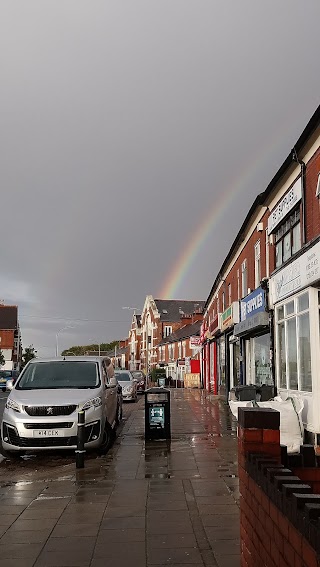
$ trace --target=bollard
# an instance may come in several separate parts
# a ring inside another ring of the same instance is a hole
[[[75,452],[76,454],[76,468],[84,468],[84,455],[86,451],[85,452],[84,445],[84,438],[85,416],[85,412],[86,411],[82,410],[78,412],[78,418],[77,441],[77,448]]]

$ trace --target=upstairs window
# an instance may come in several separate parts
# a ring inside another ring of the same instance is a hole
[[[242,264],[241,265],[241,273],[242,293],[242,297],[244,297],[246,296],[248,292],[247,273],[247,260],[244,260]]]
[[[228,306],[232,305],[231,304],[231,283],[229,283],[228,288]]]
[[[258,288],[260,284],[261,278],[261,258],[260,239],[255,245],[255,288]]]
[[[301,238],[300,215],[300,209],[298,208],[281,224],[275,234],[275,239],[276,247],[275,245],[276,257],[276,267],[280,267],[285,262],[293,256],[301,247]]]

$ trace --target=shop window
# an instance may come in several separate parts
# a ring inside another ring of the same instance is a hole
[[[247,277],[247,260],[244,260],[244,261],[241,266],[241,272],[242,290],[242,297],[244,297],[246,296],[248,292]]]
[[[309,292],[305,292],[285,302],[276,309],[276,340],[277,342],[276,355],[278,386],[286,389],[306,391],[312,391],[311,358],[310,324],[309,313]]]
[[[276,266],[277,268],[292,257],[301,247],[301,238],[300,215],[300,209],[296,209],[279,227],[275,234]]]
[[[258,386],[272,384],[270,357],[270,333],[266,333],[266,334],[254,337],[247,341],[246,342],[246,380],[248,384],[254,384]]]
[[[260,284],[261,278],[261,258],[260,239],[255,245],[254,250],[255,248],[255,288],[258,288]]]

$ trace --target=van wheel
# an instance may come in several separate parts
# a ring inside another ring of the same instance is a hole
[[[22,455],[22,453],[13,451],[8,451],[4,449],[2,443],[2,439],[0,442],[0,453],[6,458],[10,460],[19,460]]]
[[[114,431],[109,424],[110,423],[106,423],[104,432],[103,437],[102,443],[99,448],[98,450],[99,454],[103,455],[107,453],[113,442],[115,437],[115,435]]]

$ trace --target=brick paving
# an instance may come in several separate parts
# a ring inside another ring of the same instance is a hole
[[[0,488],[0,567],[85,567],[126,566],[143,567],[175,565],[179,567],[240,567],[239,536],[239,490],[237,472],[237,450],[236,427],[224,402],[211,400],[201,391],[172,390],[172,441],[144,442],[144,408],[142,399],[124,425],[113,447],[106,457],[87,460],[83,470],[66,468],[66,475],[54,480],[34,480],[28,482],[6,483],[1,481]]]

